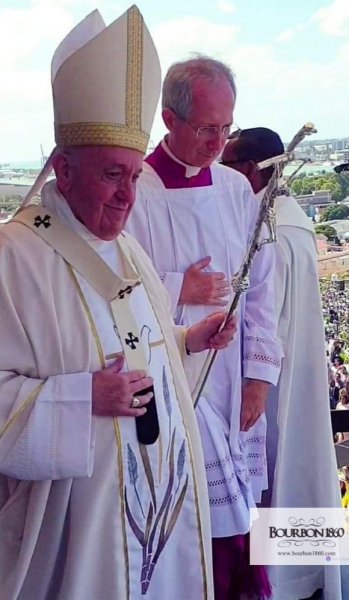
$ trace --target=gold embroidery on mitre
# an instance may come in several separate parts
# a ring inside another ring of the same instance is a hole
[[[127,61],[126,84],[126,102],[125,106],[126,114],[126,125],[132,129],[141,130],[142,98],[142,82],[143,60],[143,19],[139,11],[136,6],[132,6],[128,11],[127,16]]]
[[[118,146],[132,149],[145,153],[149,142],[149,135],[142,131],[121,124],[100,122],[78,122],[67,124],[55,124],[55,137],[57,146],[61,147],[76,146]]]

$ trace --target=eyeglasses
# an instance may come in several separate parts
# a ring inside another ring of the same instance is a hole
[[[232,134],[237,137],[240,135],[240,128],[236,124],[228,125],[222,127],[214,126],[206,126],[194,127],[190,122],[183,118],[177,117],[190,126],[196,133],[197,138],[208,139],[216,138],[219,135],[223,134],[224,137],[227,138]]]

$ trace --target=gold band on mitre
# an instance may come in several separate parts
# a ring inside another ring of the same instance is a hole
[[[63,124],[55,125],[55,140],[58,147],[79,146],[113,146],[137,150],[145,154],[148,146],[150,136],[144,132],[125,125],[114,123],[92,122],[76,122],[78,123]]]

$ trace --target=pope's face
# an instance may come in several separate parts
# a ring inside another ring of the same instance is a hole
[[[233,113],[235,98],[232,90],[226,78],[221,78],[218,82],[212,83],[204,80],[195,82],[192,91],[192,103],[191,114],[185,121],[166,108],[163,112],[164,121],[169,130],[169,145],[174,154],[181,160],[187,164],[203,168],[211,165],[221,152],[229,134],[228,128],[224,133],[223,128],[231,126],[233,122]],[[206,127],[215,128],[216,132],[209,131]]]
[[[98,146],[94,147],[76,148],[68,153],[68,157],[64,159],[64,154],[56,157],[54,165],[57,178],[58,188],[69,204],[76,218],[85,225],[88,230],[98,238],[108,241],[115,239],[121,232],[124,226],[135,201],[136,183],[142,169],[143,154],[135,150],[112,147]]]

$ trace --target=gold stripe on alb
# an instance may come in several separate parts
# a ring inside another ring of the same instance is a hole
[[[124,551],[125,565],[126,588],[127,600],[131,599],[130,598],[130,581],[129,574],[130,570],[127,540],[125,517],[124,518],[125,512],[124,485],[123,471],[123,467],[122,448],[120,431],[119,426],[117,419],[114,419],[114,426],[117,449],[117,457],[119,472],[119,491],[121,506],[121,516],[122,530]]]
[[[189,440],[189,436],[187,434],[188,445],[190,456],[194,486],[195,504],[196,514],[198,526],[198,532],[200,543],[200,547],[201,565],[203,577],[204,597],[205,600],[208,600],[208,592],[207,571],[205,554],[204,547],[203,534],[201,517],[199,505],[198,487],[195,470],[191,444]]]
[[[134,6],[128,10],[127,17],[127,64],[126,87],[126,125],[131,128],[137,130],[141,130],[142,100],[142,86],[143,64],[143,19],[138,9]]]
[[[4,435],[13,424],[28,405],[34,400],[35,400],[39,393],[45,382],[40,382],[40,384],[31,392],[23,403],[13,416],[8,421],[0,432],[0,438]]]
[[[150,342],[149,346],[151,347],[149,348],[153,348],[158,347],[164,345],[165,345],[165,340],[163,339],[161,340],[159,340],[154,342]]]
[[[124,356],[124,353],[122,352],[117,352],[109,354],[105,357],[106,362],[108,360],[115,359],[119,357]]]
[[[106,357],[105,355],[105,360],[110,360],[115,358],[115,359],[121,356],[124,356],[124,352],[120,351],[121,352],[117,352],[109,354]],[[149,347],[152,348],[158,347],[165,344],[165,341],[163,340],[157,340],[159,341],[151,342],[150,341]]]
[[[117,458],[119,473],[119,480],[118,484],[120,500],[120,506],[122,530],[125,567],[125,582],[127,595],[125,600],[130,600],[129,560],[126,529],[125,518],[124,484],[123,471],[123,462],[122,455],[121,438],[117,419],[114,419],[114,428],[116,440],[117,452]],[[67,263],[66,263],[76,288],[89,322],[94,340],[96,345],[101,367],[101,368],[105,368],[106,364],[104,355],[101,342],[90,310],[72,267]]]

